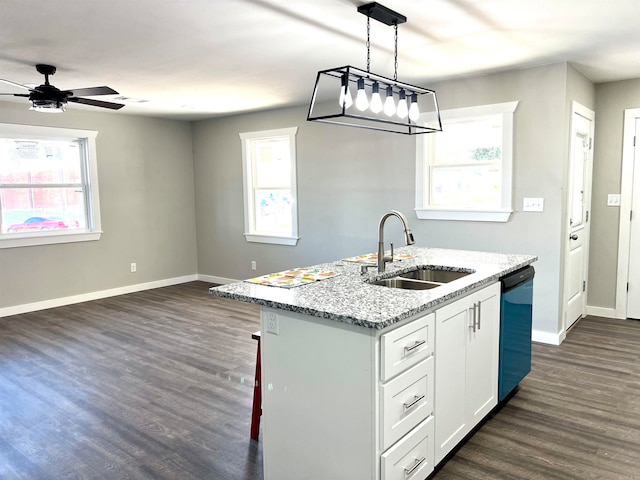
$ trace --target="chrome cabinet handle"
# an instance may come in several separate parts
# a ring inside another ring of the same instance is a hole
[[[478,302],[477,305],[477,329],[480,330],[481,328],[481,302]]]
[[[409,403],[405,403],[403,404],[405,412],[407,410],[408,410],[417,405],[418,402],[425,398],[425,394],[420,394],[422,395],[414,395],[414,399]]]
[[[410,346],[405,346],[404,349],[406,353],[409,353],[413,351],[426,343],[426,340],[416,340],[414,344]]]
[[[421,459],[415,459],[414,463],[411,467],[407,468],[404,469],[404,474],[406,479],[408,477],[411,475],[426,461],[426,457],[422,457]]]
[[[476,330],[476,306],[474,303],[473,307],[470,307],[469,309],[471,317],[471,324],[469,325],[469,329],[470,327],[475,334]]]

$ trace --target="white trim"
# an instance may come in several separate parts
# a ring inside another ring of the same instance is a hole
[[[222,277],[214,276],[210,275],[198,274],[196,279],[200,281],[209,282],[215,284],[228,284],[233,283],[241,281],[239,280]]]
[[[291,237],[270,235],[254,234],[248,233],[244,233],[245,238],[249,242],[265,243],[295,246],[300,237]]]
[[[587,315],[610,318],[626,318],[624,317],[616,317],[616,309],[612,308],[599,307],[595,306],[587,306]]]
[[[415,211],[418,219],[444,220],[467,221],[500,222],[507,222],[512,212],[511,210],[474,210],[466,209],[462,210],[429,208],[416,208]]]
[[[629,273],[629,253],[631,238],[631,227],[630,214],[632,206],[633,182],[634,173],[633,168],[635,152],[634,142],[636,118],[640,118],[640,108],[625,109],[623,131],[622,161],[621,174],[621,199],[619,211],[619,227],[618,258],[616,288],[615,318],[627,318],[627,285]]]
[[[553,333],[537,330],[532,330],[532,342],[543,343],[553,345],[560,345],[566,337],[566,332],[564,329],[558,333]]]
[[[250,242],[267,243],[293,246],[297,244],[298,237],[297,182],[296,138],[298,127],[291,127],[279,129],[239,133],[241,139],[242,153],[243,183],[244,214],[245,236],[246,241]],[[282,137],[287,135],[290,140],[291,177],[290,188],[293,201],[291,215],[291,236],[271,235],[255,231],[255,215],[254,206],[250,195],[253,190],[253,175],[249,151],[247,147],[249,141],[257,139],[265,139],[271,137]]]
[[[156,281],[119,287],[111,289],[64,297],[48,300],[13,306],[0,308],[0,317],[20,314],[84,302],[94,300],[163,287],[194,281],[198,280],[198,275],[194,274],[179,277],[175,277]]]
[[[0,248],[9,248],[55,244],[90,241],[96,241],[100,239],[102,233],[100,207],[96,139],[98,135],[98,131],[43,126],[0,123],[0,133],[5,136],[20,138],[53,139],[67,138],[72,139],[86,139],[86,158],[82,169],[86,174],[83,183],[86,188],[85,197],[85,208],[88,224],[86,229],[63,233],[59,232],[32,233],[27,235],[0,235]]]
[[[492,210],[468,208],[463,209],[434,207],[426,205],[426,193],[429,187],[426,178],[426,173],[429,169],[428,160],[425,154],[428,145],[435,137],[424,135],[417,136],[416,143],[416,172],[415,209],[418,219],[425,219],[469,221],[507,222],[512,212],[513,166],[513,137],[514,113],[518,105],[519,101],[444,110],[440,112],[442,121],[466,118],[476,118],[484,116],[495,116],[501,114],[503,123],[502,132],[502,162],[501,166],[502,178],[501,208]]]
[[[54,231],[48,231],[50,232],[40,233],[36,236],[18,236],[0,239],[0,249],[30,246],[46,245],[77,242],[92,241],[96,241],[100,239],[102,232],[100,231],[93,232],[81,231],[73,231],[62,233],[58,233]]]

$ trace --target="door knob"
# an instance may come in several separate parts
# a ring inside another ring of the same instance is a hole
[[[572,234],[571,236],[570,234],[570,239],[573,240],[577,240],[579,238],[577,234]]]

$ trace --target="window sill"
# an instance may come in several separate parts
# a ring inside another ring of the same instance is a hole
[[[512,210],[507,209],[501,210],[455,209],[417,208],[415,211],[418,219],[439,220],[466,221],[491,222],[506,222],[509,220]]]
[[[248,242],[266,243],[293,246],[297,244],[299,237],[278,236],[257,234],[253,234],[245,233],[245,237]]]
[[[31,235],[27,234],[23,235],[3,235],[0,239],[0,249],[5,248],[9,248],[44,245],[79,242],[92,241],[96,241],[100,239],[102,231],[92,232],[82,231],[84,232],[64,233],[53,232],[45,234]]]

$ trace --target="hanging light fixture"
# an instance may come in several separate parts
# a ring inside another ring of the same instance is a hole
[[[406,22],[406,17],[375,2],[359,6],[357,11],[367,16],[367,71],[350,66],[338,67],[318,72],[307,120],[413,135],[441,131],[442,127],[435,91],[406,83],[397,80],[398,64],[398,25]],[[394,79],[371,73],[370,68],[370,18],[394,27]],[[352,97],[351,89],[355,91],[355,104]]]

